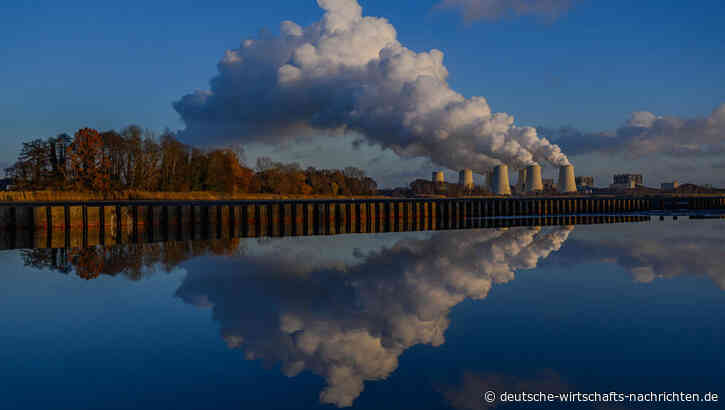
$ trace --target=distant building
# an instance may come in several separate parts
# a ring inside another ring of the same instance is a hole
[[[13,189],[12,180],[11,178],[4,178],[0,179],[0,191],[6,191],[11,190]]]
[[[629,186],[633,184],[633,188],[634,187],[645,185],[643,183],[643,178],[642,174],[619,174],[613,176],[613,185],[618,185]]]
[[[555,188],[554,180],[552,179],[543,179],[543,186],[544,190],[554,190]]]
[[[578,176],[575,178],[575,182],[578,188],[587,187],[593,187],[594,185],[594,177],[590,176]]]
[[[674,181],[672,182],[666,183],[662,183],[661,186],[661,190],[664,191],[672,191],[676,190],[679,186],[679,185],[678,181]]]
[[[633,180],[628,180],[628,181],[621,183],[615,183],[610,185],[610,190],[614,190],[616,191],[621,190],[632,189],[636,188],[635,181]]]

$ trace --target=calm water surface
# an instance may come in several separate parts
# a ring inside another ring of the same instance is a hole
[[[349,407],[371,409],[488,409],[480,394],[487,392],[662,392],[725,393],[725,221],[680,219],[633,224],[402,233],[164,243],[69,251],[40,249],[0,252],[0,409],[281,409]],[[606,403],[588,404],[499,404],[497,408],[724,408],[723,402],[685,405]]]

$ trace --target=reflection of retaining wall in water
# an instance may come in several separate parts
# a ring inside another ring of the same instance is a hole
[[[605,223],[615,221],[592,216],[598,214],[610,214],[667,209],[725,209],[725,198],[707,197],[679,198],[601,198],[556,197],[552,198],[499,198],[421,199],[233,202],[103,202],[0,205],[0,249],[23,247],[81,247],[99,244],[233,237],[324,235],[351,233],[363,233],[540,225],[555,225],[583,223]],[[514,217],[510,219],[484,219],[496,217]]]

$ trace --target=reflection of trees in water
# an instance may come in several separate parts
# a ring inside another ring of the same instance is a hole
[[[540,259],[559,249],[572,229],[563,227],[544,230],[525,228],[452,232],[439,232],[428,239],[401,240],[392,247],[366,253],[358,253],[359,262],[341,266],[323,260],[318,266],[308,260],[305,272],[289,273],[291,252],[282,245],[266,255],[244,257],[244,263],[216,263],[214,272],[192,268],[176,293],[186,302],[213,309],[214,318],[220,322],[222,335],[231,348],[244,348],[246,358],[281,364],[286,375],[293,376],[305,370],[324,376],[328,386],[320,394],[321,401],[339,406],[350,406],[363,390],[365,381],[384,379],[397,368],[399,355],[415,344],[442,345],[449,324],[448,311],[466,298],[481,299],[486,297],[493,283],[504,283],[513,279],[515,270],[534,268]]]
[[[195,257],[208,254],[219,255],[232,255],[239,251],[240,238],[235,239],[157,243],[130,244],[107,247],[99,246],[84,248],[62,249],[33,249],[20,251],[25,265],[38,269],[48,269],[64,273],[74,272],[77,276],[88,280],[97,278],[101,275],[107,275],[111,276],[122,275],[132,280],[139,280],[159,270],[170,272],[181,263]]]

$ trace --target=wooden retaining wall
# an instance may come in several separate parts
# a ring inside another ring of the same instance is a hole
[[[283,201],[209,201],[169,202],[151,201],[129,202],[43,203],[0,204],[0,249],[23,247],[82,247],[107,244],[186,239],[208,239],[228,237],[295,236],[481,228],[511,226],[532,226],[575,223],[607,223],[612,218],[638,212],[662,210],[725,210],[725,197],[657,198],[622,197],[616,198],[576,197],[553,197],[549,198],[468,198],[446,199],[407,199]]]

